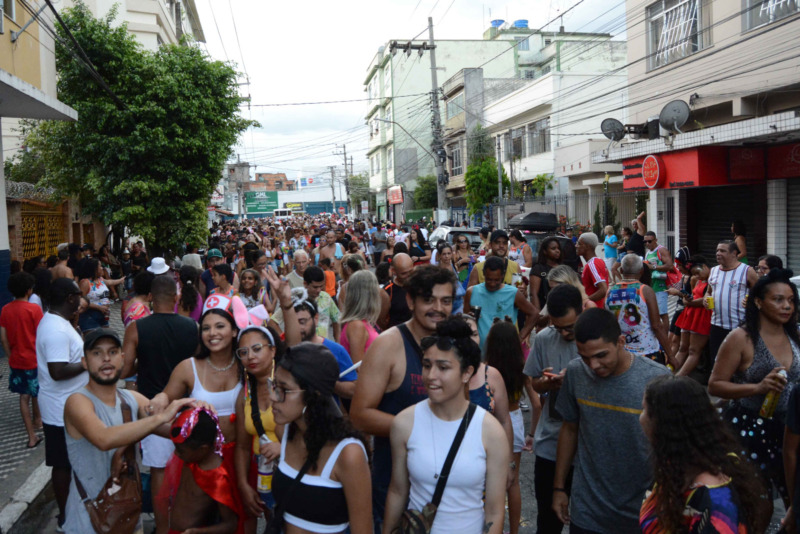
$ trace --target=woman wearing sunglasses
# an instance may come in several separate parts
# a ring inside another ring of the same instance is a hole
[[[274,378],[267,381],[268,390],[274,418],[281,441],[279,462],[273,474],[272,489],[276,504],[274,520],[284,524],[282,532],[289,534],[303,532],[326,533],[338,533],[348,530],[353,534],[369,534],[373,532],[371,497],[371,479],[366,438],[353,428],[349,420],[342,417],[333,395],[335,385],[339,378],[339,367],[335,357],[325,346],[309,342],[304,342],[290,348],[277,365]]]
[[[473,331],[463,319],[452,318],[438,323],[435,335],[422,339],[423,361],[423,379],[429,398],[400,412],[393,421],[391,431],[392,459],[392,478],[387,498],[383,533],[388,534],[398,525],[407,503],[410,509],[421,511],[431,501],[446,459],[460,427],[464,426],[463,438],[457,450],[432,525],[431,534],[458,532],[464,534],[482,533],[499,534],[503,532],[504,502],[509,466],[509,447],[504,430],[494,417],[485,417],[487,411],[467,401],[468,382],[480,365],[480,348],[471,337]]]

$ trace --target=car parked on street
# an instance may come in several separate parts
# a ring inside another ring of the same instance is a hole
[[[444,240],[449,244],[455,248],[455,239],[459,236],[463,235],[467,237],[473,251],[477,251],[482,243],[479,233],[480,228],[472,228],[442,225],[436,228],[429,236],[428,241],[433,249],[440,240]]]
[[[529,212],[514,216],[508,223],[509,231],[520,230],[531,248],[535,263],[539,250],[539,246],[544,239],[551,236],[557,236],[561,250],[563,263],[571,267],[580,273],[581,263],[571,239],[557,231],[559,226],[556,215],[551,213]]]

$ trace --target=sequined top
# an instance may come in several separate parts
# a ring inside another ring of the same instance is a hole
[[[685,531],[691,534],[698,534],[710,532],[721,534],[744,534],[748,532],[744,524],[740,522],[738,497],[729,482],[724,484],[712,486],[696,485],[690,488],[684,493],[685,505],[683,514]],[[656,514],[656,501],[654,492],[648,491],[640,512],[640,526],[643,534],[666,534]]]
[[[755,344],[753,362],[743,373],[737,372],[732,377],[733,382],[739,384],[756,384],[762,381],[772,369],[781,365],[770,352],[760,335]],[[788,402],[791,391],[800,378],[800,349],[794,341],[789,339],[792,350],[792,363],[787,372],[787,384],[780,397],[775,414],[785,414],[788,406]],[[753,411],[759,411],[766,395],[760,394],[739,399],[739,403],[744,407]]]

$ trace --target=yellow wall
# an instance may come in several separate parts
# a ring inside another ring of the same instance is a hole
[[[20,2],[16,1],[15,20],[10,19],[8,14],[4,15],[4,32],[0,37],[0,68],[36,87],[41,89],[41,80],[39,32],[39,26],[37,22],[32,23],[14,43],[11,42],[11,31],[16,31],[33,17]]]

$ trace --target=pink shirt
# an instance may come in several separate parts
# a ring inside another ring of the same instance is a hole
[[[379,335],[379,333],[376,328],[365,320],[361,320],[367,330],[368,336],[364,349],[364,353],[368,349],[371,344]],[[349,322],[344,325],[342,330],[340,338],[341,344],[345,349],[349,353],[351,353],[349,341],[346,334],[347,328],[350,323]]]

